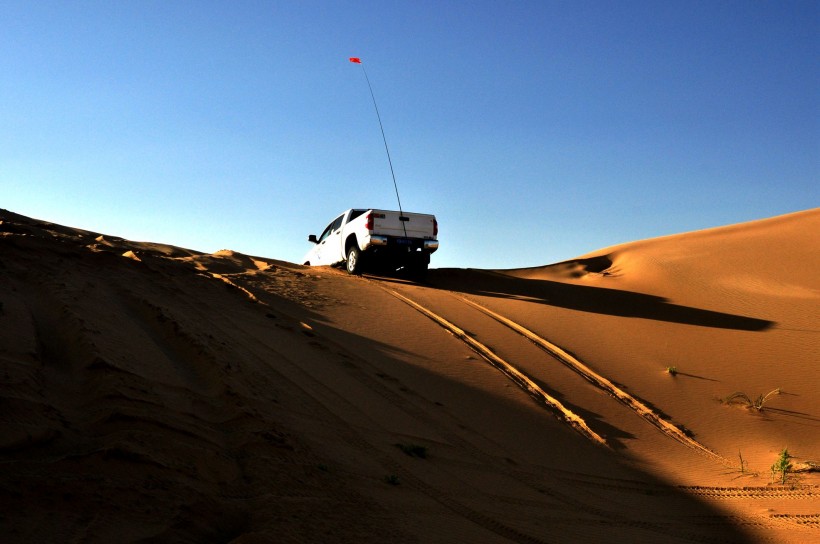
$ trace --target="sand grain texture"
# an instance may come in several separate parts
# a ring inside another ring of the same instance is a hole
[[[791,473],[788,485],[771,485],[769,469],[784,446],[805,469],[820,460],[820,273],[820,209],[761,221],[627,244],[554,265],[520,270],[432,269],[426,285],[395,278],[362,277],[224,250],[212,254],[74,229],[2,211],[0,218],[0,531],[6,542],[521,542],[808,542],[820,540],[820,480],[815,472]],[[753,396],[779,388],[760,411],[718,401],[739,390]]]

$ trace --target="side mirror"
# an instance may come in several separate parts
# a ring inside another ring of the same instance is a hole
[[[318,242],[316,235],[312,234],[308,236],[308,241],[313,243],[315,244],[319,243]]]

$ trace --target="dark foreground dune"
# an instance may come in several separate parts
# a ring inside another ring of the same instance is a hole
[[[350,277],[334,269],[314,268],[227,251],[207,254],[166,245],[135,242],[0,212],[0,533],[4,542],[448,542],[808,542],[820,539],[820,488],[813,466],[820,456],[818,277],[820,211],[814,210],[759,222],[626,245],[548,267],[509,271],[432,270],[427,286],[392,278]],[[734,392],[763,393],[779,388],[761,411],[718,401]],[[773,483],[769,469],[784,446],[795,455],[786,484]],[[499,316],[557,348],[552,355]]]

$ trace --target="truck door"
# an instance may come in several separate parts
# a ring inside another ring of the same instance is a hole
[[[342,214],[326,227],[318,241],[317,253],[317,264],[322,265],[328,265],[336,263],[343,259],[342,254],[341,227],[345,214]]]

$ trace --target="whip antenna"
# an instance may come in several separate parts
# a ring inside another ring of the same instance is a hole
[[[369,89],[376,113],[384,143],[396,195],[399,207],[400,215],[403,215],[403,212],[400,199],[393,167],[383,127],[373,90],[361,59],[357,57],[349,58],[350,62],[357,64],[361,66]],[[402,225],[404,228],[406,237],[406,227],[403,220]]]

